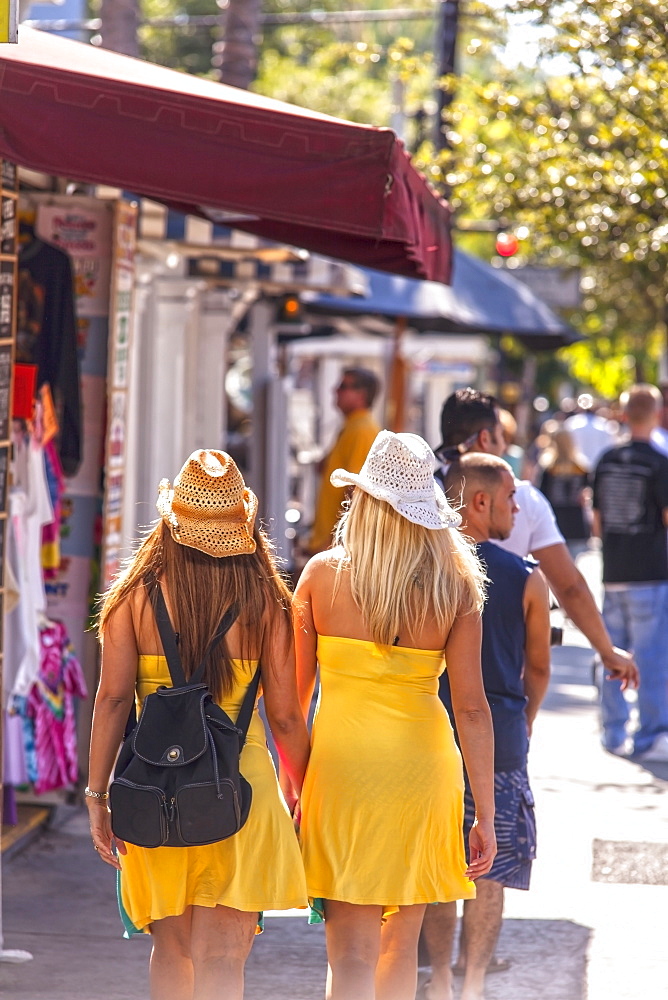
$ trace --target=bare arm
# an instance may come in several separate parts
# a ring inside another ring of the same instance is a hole
[[[467,874],[473,879],[485,874],[491,869],[496,851],[494,824],[493,734],[491,715],[483,686],[480,654],[482,627],[480,616],[470,614],[456,619],[446,642],[445,653],[454,715],[465,765],[476,808],[476,822],[470,834],[471,862]]]
[[[601,526],[601,520],[599,511],[595,507],[592,511],[592,533],[595,537],[600,538],[602,537]]]
[[[530,736],[535,717],[547,691],[550,674],[550,628],[548,588],[544,577],[539,569],[535,569],[527,580],[524,593],[525,636],[524,691],[527,698],[526,715]]]
[[[317,663],[317,634],[313,620],[311,582],[313,571],[313,561],[305,567],[296,588],[293,601],[294,615],[294,631],[297,672],[297,681],[299,698],[304,718],[307,718],[315,686]]]
[[[585,580],[573,561],[564,542],[533,551],[533,555],[537,559],[558,601],[569,617],[585,636],[600,656],[608,676],[621,680],[623,685],[638,686],[638,669],[631,654],[613,646],[603,620]]]
[[[309,577],[308,563],[301,576],[293,598],[293,620],[297,694],[304,725],[307,720],[316,677],[316,650],[317,638],[311,612],[310,590],[307,584]],[[279,781],[285,799],[292,813],[295,808],[302,787],[294,785],[286,768],[279,766]]]
[[[300,794],[310,750],[309,739],[304,718],[300,709],[297,688],[294,645],[288,616],[279,612],[266,622],[261,662],[263,692],[267,717],[280,759],[281,770],[287,777],[296,794]]]
[[[103,640],[101,674],[94,705],[90,748],[88,786],[95,792],[106,792],[117,753],[120,746],[135,693],[138,655],[130,602],[125,600],[110,618]],[[101,858],[113,867],[121,868],[113,850],[114,839],[111,829],[110,816],[104,799],[86,798],[92,837]],[[120,841],[115,841],[120,854],[126,853],[125,845]]]

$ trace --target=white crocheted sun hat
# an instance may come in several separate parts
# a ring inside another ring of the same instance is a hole
[[[374,441],[359,474],[355,474],[339,468],[331,474],[330,481],[336,487],[355,486],[375,497],[388,503],[401,515],[412,522],[434,530],[457,527],[461,524],[461,517],[448,503],[442,489],[434,479],[435,456],[423,437],[410,433],[396,433],[386,430],[381,430]]]

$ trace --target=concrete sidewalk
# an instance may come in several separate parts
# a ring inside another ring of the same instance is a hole
[[[530,762],[539,825],[539,852],[530,893],[507,892],[506,916],[498,954],[513,961],[509,971],[487,977],[487,1000],[668,1000],[668,949],[666,945],[666,912],[668,908],[668,765],[652,765],[652,770],[604,753],[599,747],[595,691],[591,683],[591,651],[575,644],[555,651],[554,670],[549,696],[535,726]],[[15,1000],[139,1000],[147,997],[148,937],[123,941],[115,901],[114,873],[97,859],[89,838],[85,810],[72,810],[65,820],[5,864],[3,877],[5,948],[29,949],[35,959],[23,965],[0,964],[0,995]],[[325,958],[323,927],[308,927],[304,915],[267,916],[265,933],[256,940],[247,969],[246,1000],[319,1000],[324,996]]]

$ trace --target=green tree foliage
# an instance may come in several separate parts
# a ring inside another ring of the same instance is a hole
[[[590,339],[565,351],[573,375],[605,396],[613,396],[634,377],[656,380],[658,360],[665,341],[668,250],[668,50],[668,4],[660,0],[568,0],[516,0],[515,9],[534,14],[537,24],[546,27],[542,67],[519,81],[517,70],[500,70],[494,78],[481,82],[469,77],[457,81],[456,97],[449,110],[450,148],[439,155],[426,143],[419,153],[426,170],[450,190],[453,206],[460,216],[506,218],[514,227],[525,226],[529,235],[521,244],[521,260],[534,264],[582,266],[585,288],[582,308],[569,317]]]
[[[139,37],[141,56],[149,61],[197,75],[214,77],[211,59],[213,46],[219,35],[219,29],[212,27],[173,25],[167,26],[142,26],[139,31]],[[223,12],[215,0],[140,0],[142,19],[169,19],[178,16],[219,15]]]

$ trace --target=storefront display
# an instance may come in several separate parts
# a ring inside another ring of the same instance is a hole
[[[128,375],[124,368],[132,279],[114,265],[115,249],[124,247],[126,269],[134,248],[133,208],[85,196],[62,196],[21,190],[14,193],[14,219],[20,219],[18,267],[12,272],[8,256],[2,259],[2,330],[19,329],[21,366],[36,370],[33,392],[24,378],[22,396],[31,396],[29,418],[11,422],[11,411],[2,412],[3,383],[7,394],[15,367],[12,340],[0,341],[0,437],[13,435],[13,456],[8,528],[3,532],[7,572],[16,578],[16,609],[10,613],[5,600],[6,671],[4,703],[12,713],[3,721],[10,740],[5,764],[13,779],[53,803],[53,792],[75,788],[85,758],[90,718],[90,700],[96,684],[97,660],[94,637],[87,631],[99,589],[105,469],[105,434],[112,421],[106,407],[108,352],[112,347],[118,393]],[[11,448],[0,441],[0,486]],[[112,270],[114,274],[113,337],[109,338]],[[8,316],[10,287],[17,307]],[[32,749],[36,739],[43,751],[38,758]],[[119,239],[119,219],[127,226]],[[83,700],[83,710],[76,709],[76,699]]]

